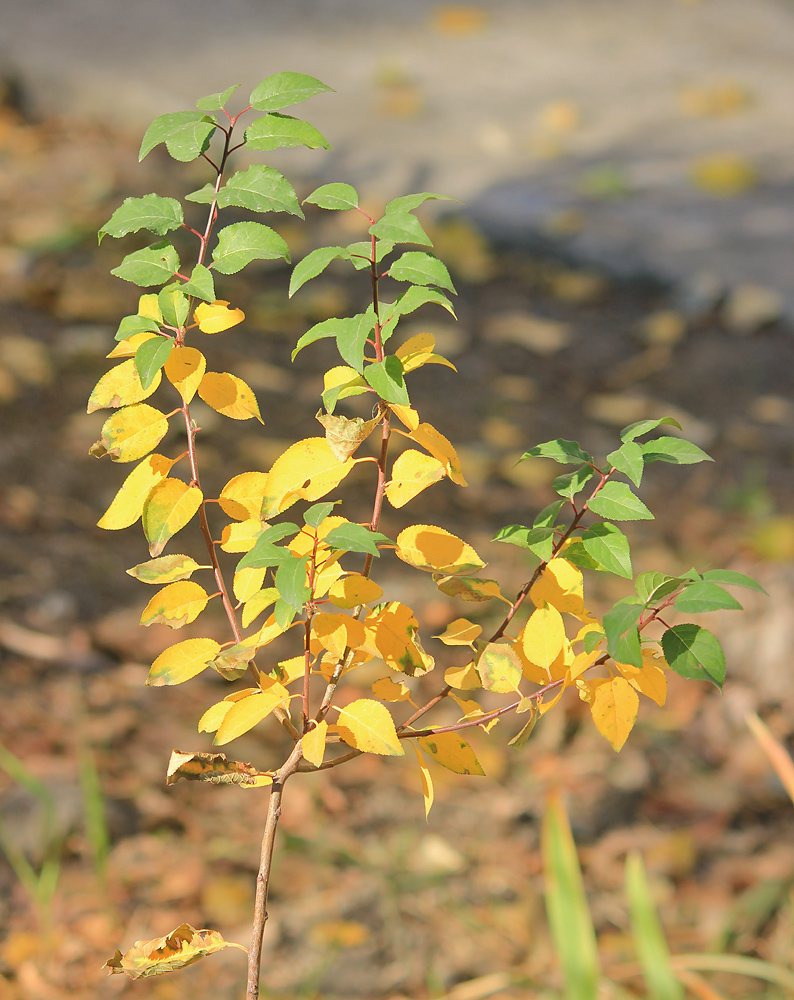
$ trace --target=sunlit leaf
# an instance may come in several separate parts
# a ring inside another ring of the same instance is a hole
[[[379,702],[369,699],[357,699],[340,710],[337,728],[340,738],[351,746],[363,752],[385,755],[400,756],[404,755],[404,749],[397,735],[393,720],[388,710]]]
[[[336,488],[353,468],[357,460],[351,458],[344,462],[339,461],[324,438],[308,438],[296,443],[286,450],[274,463],[267,477],[261,513],[262,517],[267,519],[281,513],[301,498],[311,502],[320,499]]]
[[[305,74],[286,71],[269,76],[254,88],[250,96],[250,106],[260,111],[276,111],[302,102],[315,95],[334,90],[316,78]]]
[[[459,774],[480,775],[485,774],[473,750],[466,740],[457,733],[437,733],[431,736],[420,737],[417,741],[421,748],[438,763],[449,770]]]
[[[416,755],[418,765],[420,770],[426,819],[428,816],[434,800],[434,792],[431,774],[418,747],[412,744]]]
[[[184,111],[160,115],[153,121],[144,134],[139,153],[139,161],[146,157],[151,150],[165,141],[169,153],[173,158],[183,162],[188,162],[198,157],[208,147],[210,139],[217,126],[213,119],[200,111]]]
[[[160,241],[150,247],[128,254],[117,267],[111,270],[112,274],[139,286],[148,287],[162,284],[172,279],[179,269],[180,263],[178,255],[173,246],[167,241]]]
[[[254,517],[258,518],[261,510],[267,482],[267,474],[259,472],[247,472],[234,477],[226,483],[219,497],[219,503],[224,512],[235,519],[243,521]]]
[[[429,525],[413,525],[400,532],[397,539],[396,555],[405,562],[419,569],[446,574],[461,574],[482,569],[485,564],[470,545],[451,533],[442,528]]]
[[[351,574],[335,581],[328,591],[328,598],[338,607],[345,609],[350,609],[379,600],[383,595],[383,590],[379,585],[367,577],[356,574]]]
[[[286,689],[278,682],[272,681],[266,690],[256,692],[234,703],[232,707],[226,714],[214,738],[214,745],[224,745],[250,730],[271,713],[277,707],[287,703],[290,696]]]
[[[125,406],[108,418],[102,428],[100,440],[101,445],[112,460],[121,463],[135,461],[144,457],[162,440],[168,429],[168,418],[159,410],[145,403],[138,403],[129,406]]]
[[[591,682],[595,686],[591,703],[591,713],[597,729],[608,741],[616,752],[621,749],[634,725],[640,701],[635,690],[624,677],[619,676],[609,679],[599,679],[603,683]]]
[[[104,234],[118,238],[145,229],[163,237],[168,232],[181,226],[184,220],[181,204],[175,199],[162,197],[155,194],[148,194],[140,198],[128,197],[99,231],[98,240],[101,244]]]
[[[157,939],[135,942],[135,946],[124,954],[117,950],[114,956],[104,964],[111,974],[126,973],[132,980],[165,973],[186,967],[209,955],[229,947],[247,951],[242,945],[225,941],[219,932],[204,929],[197,930],[187,923],[183,923],[168,935]]]
[[[580,570],[563,557],[555,557],[548,562],[542,573],[530,591],[530,598],[538,608],[548,604],[559,611],[579,615],[584,612],[583,595],[583,578]]]
[[[164,624],[171,628],[179,628],[194,621],[205,608],[209,600],[209,596],[203,587],[193,581],[179,581],[167,585],[150,600],[141,615],[140,623],[146,626],[154,624]]]
[[[102,376],[90,395],[87,408],[88,414],[103,408],[116,408],[140,402],[152,395],[162,381],[159,371],[155,373],[152,381],[145,387],[141,382],[134,359],[117,365]],[[156,341],[166,343],[163,339],[158,337]]]
[[[237,308],[230,308],[227,300],[217,300],[211,303],[203,302],[198,305],[194,312],[194,317],[198,323],[199,329],[206,334],[215,334],[231,328],[244,321],[245,316],[242,310]]]
[[[252,222],[240,222],[228,226],[218,232],[218,241],[212,253],[212,266],[215,271],[227,275],[236,273],[255,260],[283,259],[290,262],[289,250],[283,238],[271,228],[260,223]]]
[[[197,512],[203,500],[203,494],[199,488],[173,478],[167,478],[155,486],[145,502],[143,512],[143,523],[144,533],[149,544],[150,555],[154,557],[160,555],[169,539],[185,526]]]
[[[155,585],[161,585],[189,579],[194,571],[203,568],[190,557],[182,554],[174,554],[156,558],[135,566],[127,570],[127,574],[144,583]]]
[[[158,454],[151,454],[144,459],[127,477],[105,513],[99,521],[98,526],[107,530],[117,530],[128,527],[135,523],[142,514],[146,500],[154,487],[164,480],[175,461]]]
[[[311,763],[318,767],[322,764],[325,748],[328,728],[328,724],[324,719],[320,722],[315,724],[313,728],[303,735],[301,742],[301,747],[304,758]]]
[[[384,677],[375,682],[371,686],[371,690],[380,701],[395,702],[410,701],[411,697],[411,691],[403,681],[396,682],[389,677]]]
[[[180,684],[199,674],[208,667],[221,648],[219,643],[209,638],[194,638],[185,640],[170,647],[158,656],[152,665],[146,681],[146,686],[159,686]]]
[[[413,676],[423,674],[434,667],[434,659],[422,649],[418,636],[418,623],[410,608],[400,602],[392,601],[378,608],[364,619],[363,623],[366,629],[366,642],[361,647],[373,655],[381,657],[392,669]]]
[[[245,145],[249,150],[267,151],[285,147],[306,146],[311,149],[322,148],[330,150],[331,146],[325,138],[315,127],[300,119],[273,112],[256,120],[245,130]]]
[[[482,627],[464,618],[459,618],[449,624],[443,633],[434,637],[439,639],[447,645],[451,645],[455,646],[464,645],[472,646],[475,641],[482,632]]]
[[[180,394],[183,400],[189,403],[195,394],[206,372],[206,360],[203,354],[194,348],[179,346],[172,351],[163,367],[167,378]]]
[[[523,653],[530,662],[548,673],[552,665],[562,653],[565,641],[565,630],[560,612],[554,607],[550,605],[546,607],[539,607],[532,613],[520,635],[520,642]]]
[[[304,199],[304,203],[315,204],[327,210],[346,210],[358,208],[359,196],[355,189],[349,184],[336,182],[323,185],[315,190]]]
[[[445,466],[438,460],[413,449],[409,449],[399,454],[392,467],[392,477],[385,487],[385,495],[393,507],[401,508],[424,490],[445,476]]]
[[[207,372],[198,385],[198,393],[202,400],[219,413],[236,420],[246,420],[254,417],[262,424],[262,420],[256,398],[251,388],[242,379],[228,373]]]
[[[477,669],[485,689],[497,693],[508,693],[517,691],[523,675],[522,665],[510,641],[489,642],[483,650],[477,662]]]

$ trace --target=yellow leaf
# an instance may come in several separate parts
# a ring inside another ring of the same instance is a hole
[[[275,673],[279,682],[286,686],[299,678],[303,678],[305,670],[305,655],[301,654],[278,663]]]
[[[427,819],[434,800],[434,792],[432,778],[429,769],[426,764],[419,748],[414,743],[412,745],[416,755],[421,777],[426,818]]]
[[[396,702],[409,701],[411,697],[411,691],[404,682],[395,682],[389,677],[384,677],[373,683],[371,687],[373,694],[382,701],[391,702]]]
[[[525,745],[533,731],[536,723],[539,717],[539,713],[537,708],[534,704],[530,704],[527,710],[530,712],[530,717],[518,734],[509,741],[508,745],[520,750]]]
[[[590,682],[592,692],[591,713],[597,729],[608,741],[615,751],[619,751],[624,744],[635,722],[639,704],[638,694],[623,676],[600,679],[603,683]]]
[[[367,384],[356,370],[348,366],[337,366],[324,373],[324,390],[335,388],[339,386],[343,386],[356,384],[365,385]]]
[[[338,607],[345,609],[351,609],[380,599],[383,595],[383,590],[377,583],[359,574],[349,574],[333,583],[328,592],[329,599]]]
[[[189,403],[193,398],[206,372],[206,359],[200,351],[190,347],[181,346],[173,349],[163,369],[168,379],[180,394],[183,400]]]
[[[250,730],[271,713],[275,708],[288,702],[290,697],[288,692],[280,683],[272,681],[267,690],[255,692],[234,703],[231,709],[226,713],[213,741],[215,745],[224,745]]]
[[[168,541],[191,520],[198,510],[203,500],[203,495],[200,489],[177,479],[167,478],[153,488],[144,504],[143,515],[143,527],[146,539],[149,543],[149,552],[152,557],[160,555]]]
[[[89,414],[101,408],[116,408],[140,402],[153,394],[161,382],[161,372],[157,372],[150,386],[145,389],[142,384],[136,368],[134,358],[116,366],[104,374],[92,391],[88,401],[87,410]]]
[[[472,690],[482,688],[482,682],[473,661],[465,666],[448,668],[444,674],[445,683],[454,688],[460,690]]]
[[[325,748],[328,726],[328,724],[324,719],[302,736],[301,745],[303,755],[306,760],[318,767],[322,764]]]
[[[223,719],[234,703],[261,689],[252,687],[233,692],[220,702],[213,705],[203,714],[198,724],[198,732],[216,732]]]
[[[583,579],[581,571],[563,558],[557,557],[548,562],[543,572],[530,591],[530,598],[539,609],[547,603],[559,611],[579,615],[584,613],[583,592]]]
[[[179,628],[194,621],[204,609],[210,598],[203,587],[192,581],[181,581],[168,584],[150,600],[142,613],[140,621],[141,625],[164,624],[172,628]]]
[[[576,655],[568,670],[567,679],[568,683],[573,683],[600,658],[605,654],[600,650],[596,649],[588,653],[583,652]]]
[[[227,300],[217,300],[212,303],[202,302],[194,309],[194,317],[201,331],[206,334],[215,334],[231,328],[244,321],[245,317],[243,311],[238,308],[230,308]]]
[[[163,323],[163,318],[159,303],[158,293],[147,293],[140,296],[138,306],[137,315],[152,319],[158,323]]]
[[[756,167],[748,160],[734,153],[724,153],[702,157],[693,163],[691,173],[694,184],[703,191],[716,196],[728,197],[741,194],[757,185],[759,179]]]
[[[333,454],[325,438],[316,437],[302,440],[289,447],[275,462],[267,475],[261,512],[261,516],[267,519],[283,512],[300,499],[311,501],[320,499],[337,486],[352,470],[357,460],[351,458],[341,463]]]
[[[479,717],[486,714],[478,702],[468,699],[461,698],[450,692],[449,696],[457,703],[463,714],[461,719],[470,719]],[[495,718],[486,723],[481,723],[479,727],[487,732],[500,722],[498,718]]]
[[[134,357],[140,345],[158,335],[152,332],[142,332],[133,335],[120,341],[105,358],[112,359],[123,357]]]
[[[638,668],[633,665],[616,662],[616,667],[635,689],[661,706],[665,705],[667,692],[667,681],[663,670],[659,664],[655,662],[649,657],[643,656],[643,668]]]
[[[316,419],[323,425],[326,431],[326,439],[333,453],[339,461],[343,462],[351,456],[381,421],[381,416],[365,421],[360,417],[349,418],[341,415],[325,414],[320,410],[316,415]]]
[[[255,417],[261,424],[262,420],[256,398],[251,388],[241,379],[229,373],[206,372],[198,385],[198,393],[201,399],[216,411],[232,419],[245,420]]]
[[[248,637],[245,641],[257,648],[267,645],[285,631],[275,620],[275,616],[273,613],[266,621],[259,631]],[[292,625],[303,624],[299,619]]]
[[[598,632],[604,639],[605,637],[603,627],[599,622],[595,621],[593,622],[589,622],[582,626],[577,633],[576,637],[571,641],[576,642],[583,641],[586,635],[591,632]]]
[[[117,530],[128,527],[135,523],[142,514],[145,502],[154,487],[165,479],[175,461],[158,454],[151,454],[144,459],[127,477],[105,513],[99,521],[98,526],[107,530]]]
[[[215,640],[207,638],[195,638],[182,641],[168,648],[155,659],[145,683],[149,686],[163,686],[180,684],[201,673],[217,655],[221,647]]]
[[[246,472],[236,476],[227,482],[219,496],[219,504],[226,514],[236,520],[245,521],[251,518],[259,518],[266,487],[268,477],[266,473],[258,472]]]
[[[275,603],[279,596],[278,591],[272,587],[270,588],[262,589],[246,600],[241,617],[243,628],[247,628],[262,612]]]
[[[434,667],[434,660],[422,648],[418,638],[418,623],[410,608],[394,600],[379,608],[376,614],[369,614],[364,622],[366,629],[366,640],[360,647],[374,656],[380,656],[392,669],[414,676],[426,673]]]
[[[324,597],[332,585],[337,582],[344,572],[338,561],[342,554],[338,552],[331,555],[330,559],[325,559],[329,549],[324,546],[318,546],[319,561],[324,563],[315,575],[314,586],[315,599]]]
[[[443,634],[433,637],[439,639],[447,645],[455,645],[459,646],[464,645],[472,646],[474,642],[482,632],[482,627],[471,622],[464,618],[459,618],[449,624]]]
[[[235,596],[238,601],[243,602],[247,601],[260,591],[267,571],[266,567],[259,568],[247,567],[241,570],[237,570],[234,574],[233,581],[233,591]]]
[[[461,539],[442,528],[429,525],[412,525],[400,532],[397,539],[396,555],[405,562],[423,570],[448,574],[461,574],[482,569],[485,565],[473,548]]]
[[[439,355],[433,353],[435,345],[435,339],[433,335],[428,333],[422,333],[411,338],[395,351],[396,356],[400,358],[405,373],[412,371],[429,363],[441,364],[457,371],[455,367],[451,362]]]
[[[392,479],[385,485],[385,495],[394,508],[401,508],[429,486],[443,478],[445,473],[445,466],[439,461],[412,448],[400,454],[392,465]]]
[[[477,662],[477,669],[482,681],[482,685],[485,689],[498,693],[517,692],[519,683],[522,678],[522,663],[514,651],[512,641],[489,642],[483,650]]]
[[[164,937],[146,941],[136,941],[133,948],[122,955],[119,949],[105,964],[111,974],[126,973],[132,980],[157,975],[186,967],[209,955],[229,947],[247,951],[242,945],[225,941],[219,932],[203,929],[198,931],[188,923],[184,923]]]
[[[529,618],[520,636],[521,648],[527,660],[548,673],[552,665],[562,652],[566,639],[562,616],[554,606],[536,609]]]
[[[437,763],[458,774],[484,775],[485,774],[470,744],[457,733],[437,733],[431,736],[418,738],[418,742],[422,749],[432,757]]]
[[[168,420],[164,414],[155,408],[145,403],[138,403],[124,407],[109,417],[102,427],[100,441],[102,446],[113,461],[125,463],[141,459],[155,447],[165,435],[168,429]]]
[[[422,423],[412,430],[407,436],[429,452],[434,458],[443,463],[446,473],[453,482],[464,487],[468,485],[462,473],[459,459],[456,450],[448,439],[428,423]]]
[[[397,735],[393,720],[388,710],[379,702],[369,699],[358,699],[341,710],[337,724],[337,730],[341,739],[349,745],[363,752],[397,756],[404,756],[404,749]]]
[[[398,417],[405,426],[411,431],[415,430],[419,425],[419,417],[417,411],[410,407],[391,403],[390,408]]]
[[[322,613],[315,615],[312,619],[312,633],[322,647],[338,657],[342,657],[347,649],[356,649],[363,645],[365,640],[365,628],[361,622],[347,615]]]
[[[233,553],[242,553],[250,551],[259,536],[267,526],[257,518],[249,518],[244,520],[227,525],[223,528],[221,538],[221,549],[226,552]]]

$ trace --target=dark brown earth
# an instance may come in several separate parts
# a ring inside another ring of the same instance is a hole
[[[717,297],[685,302],[658,282],[628,284],[552,257],[530,257],[489,245],[459,216],[435,218],[432,232],[459,288],[457,326],[443,313],[418,313],[410,332],[431,329],[459,372],[430,365],[412,380],[412,400],[422,416],[459,445],[470,488],[437,485],[403,511],[385,511],[382,529],[391,536],[410,521],[438,523],[470,539],[510,594],[530,572],[522,555],[489,542],[499,526],[525,520],[551,500],[551,471],[541,462],[513,466],[522,450],[550,437],[573,437],[602,457],[615,446],[617,429],[637,418],[671,412],[716,462],[684,469],[651,467],[641,493],[658,520],[629,528],[636,570],[729,566],[758,577],[771,596],[746,598],[746,613],[722,613],[715,626],[727,649],[729,678],[723,694],[673,677],[667,707],[644,706],[636,730],[619,756],[600,738],[575,695],[543,720],[525,751],[511,751],[512,721],[472,738],[489,778],[463,778],[434,768],[437,800],[426,825],[416,767],[370,756],[323,775],[298,778],[287,787],[266,942],[264,994],[285,997],[519,997],[560,988],[543,912],[539,824],[548,790],[562,789],[579,845],[606,974],[635,988],[625,900],[622,861],[630,848],[642,849],[673,952],[727,949],[791,967],[794,957],[794,810],[744,722],[756,710],[784,744],[794,738],[794,684],[792,680],[794,339],[783,324],[736,326]],[[166,933],[184,920],[245,942],[264,806],[261,792],[163,783],[171,749],[210,749],[195,720],[227,690],[218,677],[158,691],[142,687],[148,663],[174,636],[136,625],[147,595],[123,570],[148,558],[140,529],[104,534],[95,525],[127,471],[87,455],[105,416],[85,414],[85,399],[103,371],[119,317],[135,309],[135,290],[107,274],[134,242],[95,244],[93,234],[126,194],[183,192],[184,175],[154,155],[139,168],[132,145],[116,135],[65,121],[25,122],[9,109],[0,120],[0,600],[0,729],[2,744],[42,783],[55,807],[49,833],[60,841],[60,876],[52,904],[37,911],[4,856],[0,856],[0,998],[240,996],[244,960],[228,951],[178,975],[134,984],[99,970],[116,947]],[[290,442],[315,433],[322,372],[335,361],[324,342],[289,360],[294,343],[312,322],[366,305],[366,286],[334,270],[287,301],[288,268],[254,267],[217,288],[247,313],[246,324],[209,344],[215,369],[237,372],[257,391],[265,427],[200,413],[202,477],[207,496],[241,470],[265,469]],[[447,599],[393,558],[383,557],[386,595],[411,603],[442,666],[454,662],[430,636],[467,611],[486,625],[497,620],[487,604],[471,610]],[[48,841],[44,812],[37,796],[0,770],[2,835],[39,867]],[[348,221],[315,215],[303,226],[275,222],[298,257],[313,246],[355,236]],[[266,768],[280,762],[286,749],[279,733],[264,725],[237,742],[234,755]],[[368,519],[373,485],[364,473],[341,491],[350,518]],[[104,869],[92,854],[91,807],[101,801],[111,841]],[[601,578],[586,581],[596,610],[625,593],[624,584]],[[713,983],[731,997],[766,990],[747,978],[717,977]],[[102,799],[84,793],[96,767]],[[204,182],[194,164],[185,171],[193,188]],[[183,544],[200,559],[198,533]]]

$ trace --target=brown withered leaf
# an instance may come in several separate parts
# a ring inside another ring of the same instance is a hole
[[[350,418],[341,415],[325,414],[320,410],[316,415],[316,419],[324,426],[326,433],[326,440],[334,456],[341,462],[345,462],[371,433],[380,421],[380,416],[367,421],[360,417]]]
[[[224,753],[190,752],[182,752],[174,750],[171,755],[167,771],[166,784],[172,784],[181,778],[208,782],[216,784],[237,784],[249,786],[262,786],[270,783],[271,775],[267,772],[261,772],[249,763],[244,763],[227,759]]]
[[[188,966],[208,955],[229,947],[247,951],[242,945],[224,940],[220,933],[206,929],[197,930],[189,924],[184,923],[164,937],[147,941],[137,941],[133,947],[124,954],[118,949],[114,956],[106,962],[104,967],[109,969],[109,974],[126,973],[132,980],[166,973]]]

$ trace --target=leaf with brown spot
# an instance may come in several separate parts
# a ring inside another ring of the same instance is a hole
[[[257,786],[272,784],[272,773],[258,771],[252,764],[229,760],[224,753],[184,752],[173,750],[167,770],[166,784],[170,785],[181,779],[209,782],[215,784],[233,784]]]
[[[220,933],[207,929],[197,930],[189,924],[183,923],[169,934],[157,939],[135,942],[134,946],[123,955],[119,950],[104,964],[111,974],[126,973],[132,980],[162,974],[186,967],[206,956],[229,947],[247,951],[243,945],[225,941]]]

